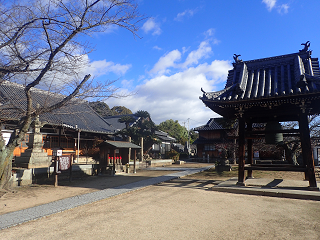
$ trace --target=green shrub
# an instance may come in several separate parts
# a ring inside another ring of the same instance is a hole
[[[174,160],[175,161],[179,160],[179,156],[180,154],[176,151],[172,149],[172,150],[166,153],[166,158],[169,158]]]

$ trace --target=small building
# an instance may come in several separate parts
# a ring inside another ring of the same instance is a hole
[[[159,143],[156,143],[152,145],[152,150],[153,154],[166,154],[166,153],[171,151],[172,147],[172,143],[176,142],[176,139],[172,137],[167,133],[159,130],[160,131],[155,131],[155,134],[159,140]]]
[[[104,173],[107,169],[111,167],[113,171],[118,170],[123,171],[123,165],[130,165],[130,159],[133,159],[134,172],[136,168],[137,153],[138,152],[136,151],[141,149],[141,147],[130,142],[118,141],[105,141],[100,144],[99,143],[100,153],[100,163],[99,161],[100,168],[100,172]],[[131,156],[131,155],[133,151],[133,156]]]
[[[223,118],[211,118],[206,124],[192,129],[199,132],[199,138],[195,140],[193,144],[196,144],[197,148],[197,157],[200,158],[211,159],[220,158],[223,151],[227,149],[231,151],[231,147],[233,148],[234,140],[227,136],[230,135],[236,130],[234,127],[227,127],[222,124]]]
[[[155,132],[156,137],[159,141],[159,143],[155,143],[152,145],[151,152],[150,152],[153,156],[155,158],[159,158],[160,155],[163,155],[168,152],[171,151],[172,147],[172,143],[176,142],[176,139],[170,136],[168,133],[159,130]],[[104,119],[114,128],[117,130],[115,131],[120,131],[126,128],[126,124],[124,123],[119,122],[119,120],[123,117],[130,117],[135,120],[131,122],[130,122],[128,126],[131,127],[135,125],[140,119],[140,117],[138,117],[134,114],[129,114],[125,115],[121,115],[105,117]],[[127,139],[121,139],[119,135],[118,137],[115,133],[114,138],[114,139],[123,141]]]

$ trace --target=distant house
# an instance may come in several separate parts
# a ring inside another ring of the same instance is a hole
[[[162,131],[155,131],[155,136],[156,134],[157,138],[162,142],[160,143],[153,144],[151,152],[156,156],[158,152],[158,154],[165,154],[165,153],[170,151],[172,147],[172,143],[176,142],[176,139],[172,137],[167,133]],[[134,114],[130,114],[126,115],[121,115],[105,117],[104,119],[114,128],[118,131],[122,130],[126,127],[125,123],[120,123],[119,120],[123,117],[128,116],[133,117],[134,121],[129,124],[130,127],[133,126],[139,121],[140,117],[138,117]],[[115,135],[115,139],[120,140],[120,137]],[[121,140],[125,140],[126,139],[121,139]]]
[[[211,118],[206,124],[192,129],[199,132],[199,138],[195,140],[193,144],[196,144],[197,148],[197,156],[202,158],[203,157],[207,158],[209,155],[209,158],[216,158],[221,157],[221,154],[227,149],[229,145],[233,144],[234,140],[228,137],[233,130],[234,132],[234,128],[228,127],[224,127],[221,123],[221,118]]]
[[[180,153],[185,151],[186,147],[183,145],[179,143],[172,143],[172,147],[175,151],[180,152]]]
[[[221,158],[225,153],[228,158],[232,158],[234,159],[237,157],[235,151],[236,147],[237,131],[238,122],[236,121],[233,125],[228,127],[223,125],[223,118],[211,118],[206,124],[193,129],[199,132],[199,138],[192,144],[196,144],[197,148],[197,156],[200,158],[208,158],[212,159],[217,158]],[[266,145],[265,142],[264,137],[257,138],[253,141],[254,157],[256,159],[281,159],[283,154],[282,150],[273,145]],[[261,123],[253,123],[252,126],[254,130],[262,130],[265,128],[265,124]]]
[[[158,138],[161,142],[162,143],[153,144],[152,148],[152,152],[155,153],[165,154],[167,152],[171,151],[172,145],[175,141],[176,143],[176,139],[172,137],[167,133],[159,130],[160,131],[155,131],[155,133]]]

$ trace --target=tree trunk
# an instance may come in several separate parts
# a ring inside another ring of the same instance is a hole
[[[32,122],[32,118],[31,117],[27,117],[25,121],[20,125],[20,130],[15,132],[17,133],[11,135],[10,139],[7,145],[4,145],[4,142],[2,138],[0,139],[2,140],[0,144],[0,189],[3,188],[10,188],[10,183],[9,183],[12,173],[12,161],[14,154],[14,149],[19,146],[30,126]]]

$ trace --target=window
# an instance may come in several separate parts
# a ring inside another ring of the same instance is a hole
[[[26,134],[24,139],[21,143],[21,147],[28,147],[27,143],[29,143],[29,134]]]
[[[206,151],[212,151],[216,150],[215,146],[212,144],[205,144],[204,149]]]

